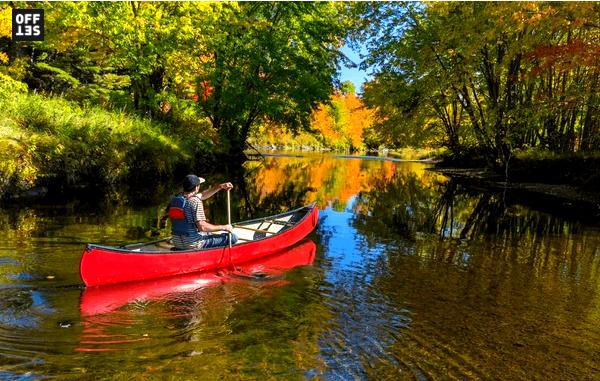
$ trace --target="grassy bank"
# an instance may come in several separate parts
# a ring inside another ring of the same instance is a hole
[[[96,107],[80,107],[77,103],[28,93],[26,86],[3,75],[0,79],[0,161],[0,197],[5,198],[35,187],[74,188],[93,185],[112,186],[125,182],[134,183],[153,181],[169,176],[179,170],[183,171],[193,168],[197,158],[211,150],[211,141],[207,138],[208,132],[197,128],[192,130],[157,122],[120,112],[112,112]]]

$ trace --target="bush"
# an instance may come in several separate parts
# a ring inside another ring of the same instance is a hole
[[[394,150],[389,153],[390,156],[398,158],[405,160],[419,160],[436,159],[445,154],[446,150],[447,149],[441,148],[436,149],[432,148],[412,148],[408,147]]]
[[[555,153],[545,150],[533,149],[522,151],[517,151],[514,158],[509,162],[509,177],[511,181],[534,182],[539,182],[553,184],[568,184],[578,186],[582,186],[591,190],[596,190],[600,189],[600,181],[599,177],[600,169],[600,155],[596,154],[591,155],[578,153]]]
[[[0,73],[0,98],[7,98],[17,94],[27,93],[28,89],[26,84],[15,80],[9,76]]]

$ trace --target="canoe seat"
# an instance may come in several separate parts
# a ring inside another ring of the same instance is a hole
[[[253,240],[257,240],[265,238],[267,233],[265,232],[255,232],[253,236]]]

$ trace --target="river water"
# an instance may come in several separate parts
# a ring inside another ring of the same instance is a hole
[[[97,197],[3,206],[0,210],[0,231],[4,239],[0,245],[0,380],[74,379],[171,379],[175,380],[302,379],[350,380],[521,379],[568,380],[600,379],[600,224],[595,210],[577,215],[553,204],[505,192],[467,188],[428,169],[428,164],[318,155],[288,155],[246,163],[243,172],[229,176],[207,175],[209,184],[232,179],[235,186],[232,196],[234,220],[270,215],[316,201],[321,211],[318,227],[302,245],[267,261],[242,266],[239,273],[196,274],[159,281],[85,289],[78,276],[79,257],[86,243],[119,244],[142,241],[169,233],[156,222],[175,187],[170,185]],[[223,193],[207,201],[208,218],[220,224],[226,221],[226,201]]]

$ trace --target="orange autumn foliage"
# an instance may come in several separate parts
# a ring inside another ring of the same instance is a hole
[[[341,148],[346,148],[351,147],[358,149],[364,146],[363,142],[364,132],[372,123],[372,110],[366,108],[360,99],[353,93],[342,94],[341,92],[336,92],[331,99],[331,105],[320,105],[318,109],[313,113],[311,124],[311,128],[319,134],[326,145]]]
[[[304,203],[318,202],[319,207],[323,208],[333,203],[340,203],[345,206],[355,197],[362,192],[368,192],[377,187],[392,182],[398,172],[403,173],[409,170],[424,186],[432,187],[441,180],[443,176],[427,170],[425,165],[418,163],[398,163],[390,161],[339,158],[329,155],[309,155],[302,157],[288,157],[266,158],[263,164],[254,171],[252,177],[249,181],[256,185],[256,199],[261,202],[275,195],[285,193],[291,178],[296,185],[295,189],[308,189],[304,196]]]

